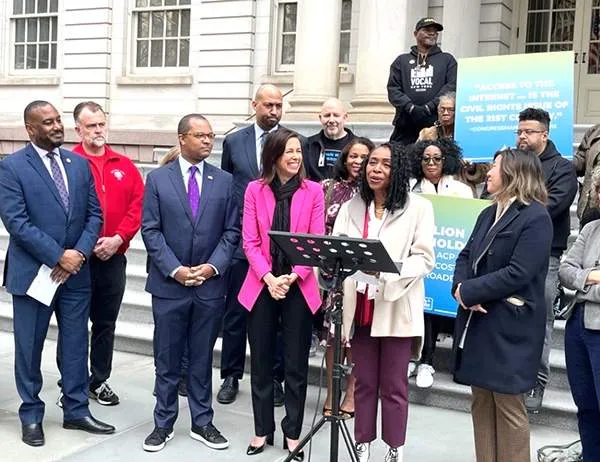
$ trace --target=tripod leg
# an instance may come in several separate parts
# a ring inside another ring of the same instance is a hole
[[[358,457],[355,451],[355,446],[354,446],[352,438],[344,420],[340,420],[339,424],[341,428],[341,432],[343,437],[350,456],[352,462],[358,462]]]
[[[297,447],[288,456],[283,462],[291,462],[294,460],[294,456],[310,441],[323,426],[327,422],[331,419],[327,416],[323,416],[317,423],[309,432],[299,443]]]

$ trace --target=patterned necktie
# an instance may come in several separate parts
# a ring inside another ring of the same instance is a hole
[[[262,173],[262,153],[266,139],[269,133],[270,132],[266,132],[264,130],[260,137],[260,152],[258,156],[257,163],[258,161],[258,169],[259,173]]]
[[[51,170],[53,179],[58,191],[65,210],[68,210],[69,206],[69,195],[66,187],[65,180],[63,176],[58,163],[55,157],[57,154],[53,152],[49,152],[45,155],[50,159]]]
[[[196,218],[198,210],[199,202],[199,187],[196,178],[196,172],[198,172],[198,168],[196,166],[192,166],[189,168],[188,191],[188,198],[193,217]]]

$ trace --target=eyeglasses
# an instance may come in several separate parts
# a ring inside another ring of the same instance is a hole
[[[445,113],[445,112],[449,113],[453,113],[455,112],[455,108],[439,107],[438,109],[440,113]]]
[[[189,132],[184,134],[187,135],[194,137],[195,139],[202,140],[206,139],[209,140],[214,140],[215,136],[215,134],[211,132],[212,133],[194,133]]]
[[[444,159],[444,157],[440,157],[436,156],[437,157],[423,157],[421,160],[422,163],[426,165],[433,163],[434,165],[438,165],[441,164]]]
[[[524,134],[527,136],[529,136],[535,133],[544,133],[547,131],[543,130],[525,129],[519,129],[514,132],[517,136]]]

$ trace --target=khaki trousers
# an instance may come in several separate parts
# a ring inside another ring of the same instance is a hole
[[[530,462],[530,440],[528,416],[521,394],[515,395],[503,394],[472,386],[472,404],[471,408],[474,431],[474,436],[477,462]]]

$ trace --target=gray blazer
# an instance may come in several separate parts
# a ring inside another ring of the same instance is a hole
[[[600,269],[600,219],[589,223],[582,229],[575,242],[568,251],[559,269],[559,278],[564,287],[578,291],[576,297],[578,302],[585,302],[584,321],[584,326],[589,329],[600,330],[600,284],[586,285],[586,280],[591,270]]]

